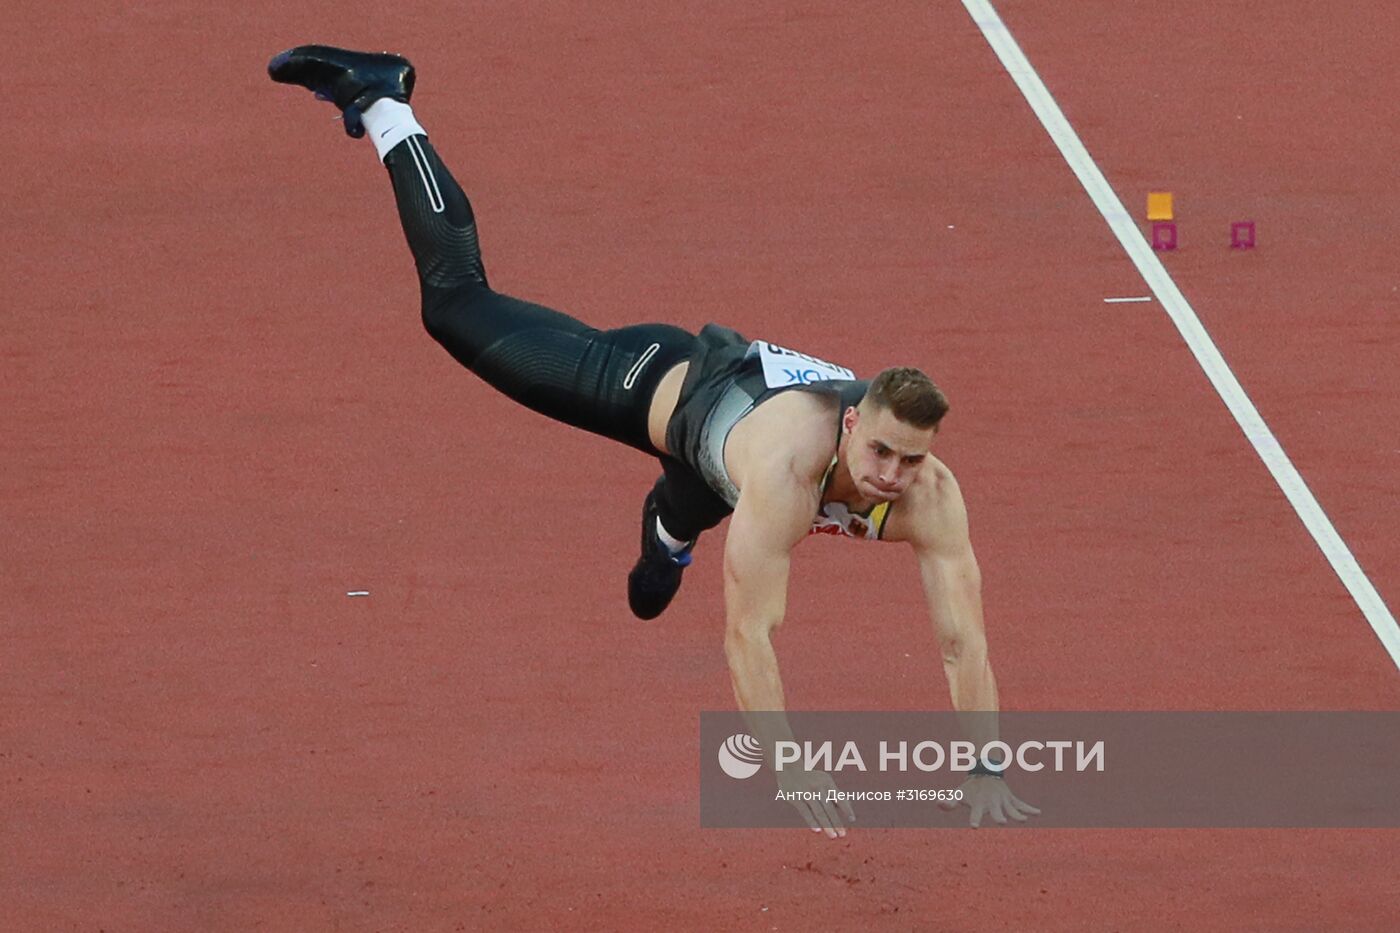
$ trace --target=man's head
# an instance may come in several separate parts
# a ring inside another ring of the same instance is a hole
[[[900,367],[885,370],[874,379],[859,405],[847,409],[843,416],[846,464],[860,496],[891,502],[898,498],[914,480],[926,457],[942,418],[949,409],[946,397],[919,369]]]

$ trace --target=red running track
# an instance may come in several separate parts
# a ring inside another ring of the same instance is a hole
[[[343,141],[329,109],[266,82],[266,57],[300,40],[404,49],[420,66],[417,111],[478,206],[493,283],[601,323],[720,320],[868,371],[901,360],[928,367],[955,403],[938,451],[963,479],[984,571],[994,658],[1006,706],[1025,709],[1396,709],[1396,671],[1157,307],[1103,305],[1105,295],[1144,293],[1135,273],[959,4],[790,7],[725,3],[640,14],[632,4],[342,5],[326,10],[18,2],[3,84],[32,126],[4,137],[6,212],[0,263],[9,292],[3,376],[5,652],[0,657],[0,903],[16,929],[1254,929],[1389,928],[1395,899],[1392,831],[865,831],[834,844],[797,831],[712,832],[697,827],[694,744],[698,711],[732,704],[720,644],[718,537],[704,543],[680,603],[656,626],[631,621],[622,594],[646,460],[516,411],[460,370],[420,332],[413,278],[384,177],[364,144]],[[1394,463],[1394,286],[1387,278],[1396,126],[1367,102],[1395,99],[1381,4],[1319,14],[1303,4],[1180,10],[1089,1],[1000,8],[1124,200],[1175,189],[1183,216],[1183,248],[1168,265],[1384,596],[1396,594]],[[818,540],[801,548],[780,653],[794,708],[944,708],[947,700],[912,572],[885,549]],[[1245,257],[1211,245],[1212,232],[1242,209],[1260,221],[1260,250]]]

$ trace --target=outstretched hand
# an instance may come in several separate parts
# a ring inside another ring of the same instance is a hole
[[[777,772],[779,789],[803,817],[809,827],[815,832],[823,832],[830,838],[844,837],[846,833],[845,825],[855,821],[855,815],[849,801],[842,799],[830,799],[837,788],[834,780],[828,772],[816,770],[785,770]]]
[[[998,824],[1007,824],[1008,819],[1024,823],[1031,815],[1038,815],[1041,811],[1019,799],[1011,792],[1004,779],[983,775],[978,775],[969,778],[961,787],[962,801],[949,801],[939,803],[942,808],[950,811],[961,805],[969,806],[971,812],[970,825],[975,828],[979,827],[984,815],[989,815]]]

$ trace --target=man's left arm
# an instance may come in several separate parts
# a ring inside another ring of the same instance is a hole
[[[967,736],[980,746],[997,738],[995,715],[999,708],[997,689],[989,660],[981,597],[981,575],[970,541],[966,511],[961,495],[952,475],[940,469],[914,515],[909,537],[919,565],[921,582],[940,652],[954,708],[960,713],[985,712],[994,714],[966,724],[974,731]]]
[[[939,464],[913,512],[907,535],[918,561],[922,586],[939,647],[952,701],[966,735],[979,751],[988,743],[998,739],[999,696],[990,661],[982,607],[980,571],[970,541],[966,508],[955,478]],[[971,777],[964,786],[965,801],[972,810],[972,825],[979,825],[984,812],[1001,824],[1009,818],[1020,821],[1039,811],[1016,798],[1000,777],[981,775]]]

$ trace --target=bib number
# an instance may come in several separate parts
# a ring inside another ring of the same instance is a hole
[[[770,388],[779,388],[833,380],[855,380],[855,374],[850,369],[774,344],[756,340],[753,345],[761,359],[766,386]]]

